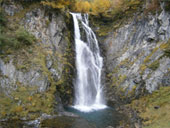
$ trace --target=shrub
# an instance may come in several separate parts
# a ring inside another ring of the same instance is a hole
[[[5,15],[1,10],[0,13],[0,24],[1,26],[5,26],[6,24],[7,19],[6,19]]]
[[[91,4],[87,1],[79,1],[75,3],[75,7],[74,10],[78,12],[87,12],[91,11],[92,7],[91,9]]]
[[[13,32],[8,32],[9,35],[8,35],[4,33],[5,34],[0,34],[0,54],[1,54],[8,50],[9,49],[11,49],[16,50],[25,46],[28,46],[34,44],[32,43],[36,41],[36,39],[33,35],[28,32],[22,27],[21,27],[15,32],[13,33],[15,34],[10,34]]]
[[[18,41],[19,42],[24,45],[30,45],[37,40],[36,39],[36,38],[22,27],[20,27],[16,32],[16,38]],[[18,46],[20,44],[16,44],[18,48]]]
[[[0,9],[0,35],[3,31],[5,26],[6,26],[7,20],[5,15],[3,11]]]
[[[5,36],[7,35],[4,35],[0,34],[0,48],[5,47],[5,46],[8,42],[8,37]]]

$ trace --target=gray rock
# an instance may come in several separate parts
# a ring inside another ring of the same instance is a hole
[[[108,128],[115,128],[111,126],[107,126],[109,127],[105,127]]]
[[[104,55],[105,71],[110,75],[111,73],[111,78],[118,81],[114,81],[109,79],[107,81],[106,87],[107,100],[110,101],[115,100],[115,87],[111,92],[110,85],[118,84],[118,90],[123,88],[125,90],[124,95],[128,95],[131,90],[135,89],[135,94],[137,97],[143,93],[152,92],[157,89],[161,86],[166,86],[170,85],[169,78],[168,80],[169,75],[165,76],[168,72],[169,67],[170,59],[165,57],[162,57],[164,53],[160,46],[164,43],[168,41],[170,37],[170,13],[164,10],[159,14],[152,15],[150,14],[147,18],[142,16],[144,14],[140,14],[142,18],[136,20],[136,17],[132,18],[118,29],[114,30],[107,36],[102,38],[102,41],[99,40],[99,42],[105,42],[100,45],[104,46],[102,47],[104,52],[105,51]],[[155,61],[159,61],[158,69],[152,70],[152,67],[150,68]]]
[[[17,4],[17,6],[14,2],[10,2],[9,4],[9,1],[6,5],[6,3],[2,5],[2,8],[4,8],[4,11],[8,14],[6,15],[13,16],[14,16],[14,14],[24,9],[23,8],[21,5]]]
[[[50,76],[51,77],[55,80],[55,82],[59,81],[62,77],[63,75],[64,65],[62,60],[61,60],[65,53],[67,53],[66,49],[68,48],[68,43],[71,43],[66,38],[69,30],[68,29],[66,25],[64,14],[57,14],[54,12],[50,12],[50,14],[46,13],[45,9],[39,8],[35,8],[26,13],[25,16],[22,20],[21,18],[20,24],[24,26],[24,28],[35,36],[38,40],[39,41],[35,44],[38,46],[42,46],[44,51],[48,52],[47,53],[45,57],[46,59],[45,68],[45,72],[43,68],[42,70],[42,66],[41,64],[31,65],[28,70],[24,71],[20,70],[19,71],[13,63],[13,61],[15,56],[13,55],[9,56],[10,60],[9,63],[5,63],[0,57],[0,92],[4,93],[8,96],[10,96],[12,89],[14,92],[17,88],[19,82],[22,86],[31,87],[37,87],[37,91],[40,92],[46,92],[51,85],[51,80]],[[11,2],[10,3],[9,5],[3,5],[3,7],[8,15],[12,16],[16,13],[21,11],[23,9],[21,5]],[[55,106],[57,111],[62,111],[63,109],[62,102],[60,96],[61,95],[55,94],[56,102],[59,103]],[[68,86],[67,89],[71,88],[71,83],[69,88]],[[17,62],[21,61],[18,58]]]

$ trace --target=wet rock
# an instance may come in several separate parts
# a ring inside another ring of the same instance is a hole
[[[70,112],[69,112],[64,111],[59,113],[61,117],[62,114],[62,116],[73,117],[80,117],[78,115]]]

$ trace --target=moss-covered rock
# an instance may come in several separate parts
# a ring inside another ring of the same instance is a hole
[[[7,50],[1,54],[0,59],[0,85],[1,91],[0,104],[1,108],[0,113],[0,118],[17,119],[34,119],[40,116],[44,113],[51,114],[57,114],[58,111],[63,111],[62,104],[72,104],[73,90],[72,80],[74,73],[74,53],[72,41],[72,36],[70,33],[70,29],[72,29],[70,26],[71,23],[68,19],[69,17],[54,11],[49,12],[49,10],[43,9],[38,4],[34,2],[27,6],[20,3],[9,2],[10,6],[15,8],[19,4],[22,8],[22,9],[7,17],[9,21],[13,22],[12,27],[9,24],[7,32],[13,35],[13,37],[17,39],[19,43],[22,43],[22,46],[17,49],[10,47],[6,47]],[[38,39],[34,41],[34,35]],[[13,10],[14,9],[9,10],[7,8],[6,12]],[[7,5],[4,5],[5,10]],[[22,26],[22,29],[19,27]]]

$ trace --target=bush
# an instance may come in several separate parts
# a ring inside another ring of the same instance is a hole
[[[20,28],[15,32],[13,33],[15,34],[10,34],[13,32],[8,33],[11,35],[4,34],[0,34],[0,54],[1,54],[8,50],[9,49],[17,50],[18,49],[23,48],[21,47],[32,45],[34,41],[35,43],[36,39],[33,35],[28,32],[22,27]]]
[[[37,40],[36,39],[36,38],[22,27],[20,27],[16,32],[16,38],[18,41],[19,42],[24,45],[30,45]]]
[[[0,35],[4,30],[5,25],[6,27],[7,20],[3,11],[0,9]]]
[[[0,26],[5,26],[7,21],[7,20],[4,13],[1,11],[0,12]]]
[[[9,41],[8,37],[5,36],[7,35],[4,35],[0,34],[0,48],[5,47],[5,46]]]

